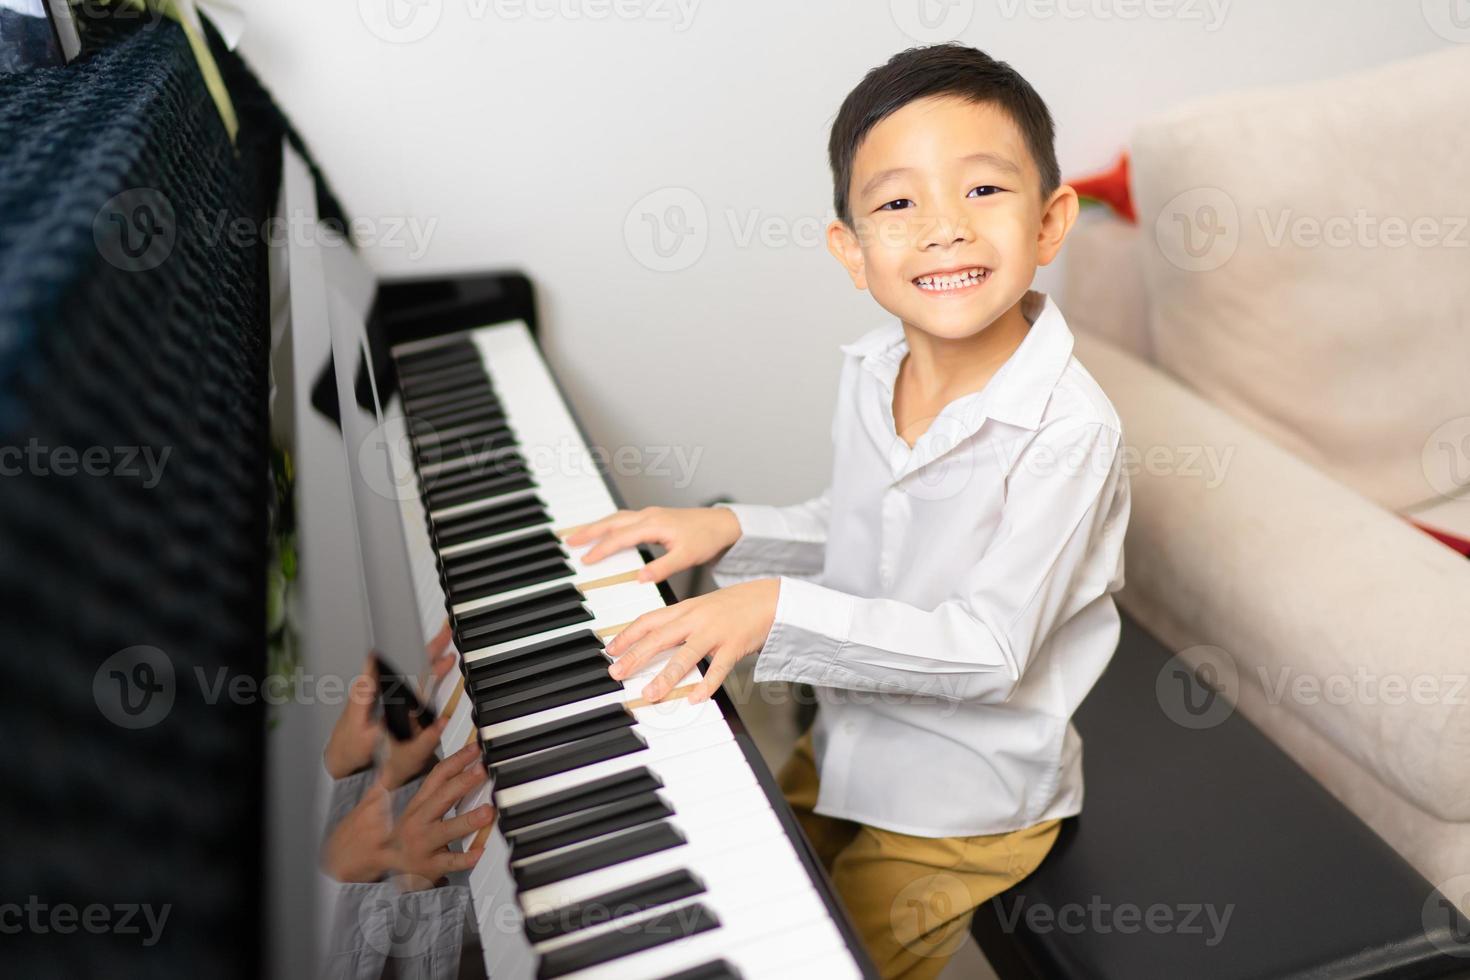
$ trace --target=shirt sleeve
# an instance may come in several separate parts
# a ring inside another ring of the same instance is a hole
[[[756,661],[755,680],[799,682],[823,687],[923,695],[953,701],[1002,702],[1010,698],[1032,657],[1059,624],[1121,584],[1121,540],[1128,507],[1126,476],[1122,471],[1118,431],[1097,423],[1063,419],[1041,429],[1009,473],[1001,519],[982,556],[958,584],[954,595],[930,610],[893,600],[853,596],[794,578],[782,577],[773,627]]]
[[[723,587],[756,578],[782,576],[811,581],[822,572],[825,557],[830,500],[829,491],[804,503],[784,507],[742,504],[720,504],[735,513],[741,529],[741,536],[726,552],[711,570],[716,584]]]

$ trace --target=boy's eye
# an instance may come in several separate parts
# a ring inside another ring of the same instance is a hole
[[[972,197],[989,196],[993,194],[1002,192],[1002,188],[992,185],[982,185],[971,189],[967,196]]]
[[[895,211],[909,208],[913,206],[913,202],[908,199],[899,199],[885,203],[877,209],[879,210]]]

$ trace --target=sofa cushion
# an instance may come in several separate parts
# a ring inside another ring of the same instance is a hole
[[[1118,599],[1144,626],[1187,660],[1209,658],[1229,697],[1270,706],[1252,719],[1270,732],[1273,713],[1294,714],[1405,799],[1440,820],[1462,822],[1470,833],[1470,596],[1470,562],[1273,443],[1155,368],[1090,334],[1077,334],[1074,353],[1109,395],[1123,424],[1125,468],[1131,482],[1133,505],[1125,546],[1126,585]]]
[[[1470,481],[1464,462],[1433,450],[1434,433],[1470,417],[1470,226],[1470,48],[1460,47],[1340,79],[1228,95],[1180,109],[1142,125],[1133,138],[1134,190],[1148,247],[1141,250],[1150,294],[1150,330],[1157,362],[1251,426],[1384,506],[1400,510],[1442,496],[1450,485]]]

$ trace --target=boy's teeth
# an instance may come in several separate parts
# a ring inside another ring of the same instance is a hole
[[[941,290],[957,288],[985,278],[988,274],[987,270],[977,267],[956,273],[933,276],[920,276],[917,281],[921,288],[933,290]]]

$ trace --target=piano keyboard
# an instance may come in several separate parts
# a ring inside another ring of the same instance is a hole
[[[450,718],[441,743],[446,755],[476,738],[493,779],[463,809],[492,800],[500,814],[495,827],[464,843],[486,849],[469,878],[488,976],[495,980],[626,978],[843,977],[864,975],[850,941],[793,845],[789,813],[784,823],[752,765],[753,749],[730,725],[728,699],[641,704],[641,689],[663,667],[667,653],[622,682],[609,677],[603,643],[631,620],[666,603],[659,587],[634,580],[646,559],[631,549],[588,567],[560,534],[616,510],[616,505],[528,330],[519,321],[393,348],[400,394],[389,407],[390,422],[408,433],[391,455],[402,496],[401,509],[425,640],[441,630],[447,610],[460,663],[431,692],[437,710]],[[699,681],[698,666],[680,684]]]

